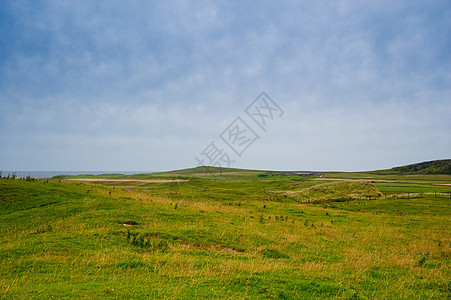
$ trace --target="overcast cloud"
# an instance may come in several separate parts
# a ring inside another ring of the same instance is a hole
[[[195,157],[213,141],[232,154],[220,140],[219,135],[237,116],[245,116],[244,109],[264,90],[284,111],[283,117],[273,119],[264,133],[251,123],[260,137],[241,157],[234,156],[232,167],[287,170],[370,170],[434,159],[451,158],[451,1],[78,1],[5,1],[0,1],[0,170],[167,170],[196,166]]]

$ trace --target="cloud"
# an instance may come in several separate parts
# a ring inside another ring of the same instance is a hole
[[[447,1],[437,1],[432,4],[411,1],[381,2],[344,1],[336,2],[288,2],[170,1],[132,1],[125,4],[120,1],[70,2],[47,1],[40,2],[16,1],[0,5],[1,25],[9,30],[0,33],[0,86],[0,138],[5,142],[0,151],[0,169],[141,169],[160,170],[195,165],[194,157],[227,127],[261,91],[266,91],[287,112],[282,119],[274,121],[273,130],[264,135],[236,165],[251,168],[300,169],[369,169],[446,157],[451,149],[450,131],[451,61],[451,7]]]

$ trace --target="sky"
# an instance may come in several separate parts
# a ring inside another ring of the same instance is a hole
[[[202,1],[98,1],[0,1],[0,170],[30,171],[49,170],[160,171],[194,167],[200,164],[256,169],[289,170],[336,170],[349,171],[383,169],[418,162],[451,157],[451,1],[445,1]]]

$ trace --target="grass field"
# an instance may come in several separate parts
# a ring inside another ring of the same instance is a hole
[[[449,299],[451,294],[451,210],[450,187],[441,184],[451,183],[451,176],[431,175],[384,175],[368,173],[325,173],[320,176],[285,176],[280,172],[213,169],[203,173],[198,168],[157,174],[141,174],[136,176],[104,175],[105,182],[87,183],[60,181],[75,177],[61,176],[49,181],[0,178],[0,299],[100,298],[123,299],[147,299],[151,298],[184,299],[226,298],[233,299]],[[112,179],[188,179],[184,182],[160,182],[106,181]]]

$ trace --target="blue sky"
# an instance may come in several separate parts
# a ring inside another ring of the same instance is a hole
[[[232,167],[289,170],[372,170],[428,160],[451,158],[451,2],[446,1],[17,1],[0,0],[0,170],[167,170],[196,166],[195,158],[213,141],[234,160]],[[260,137],[239,157],[235,156],[219,136],[239,115]],[[244,110],[264,90],[285,113],[270,121],[265,133],[247,118]]]

